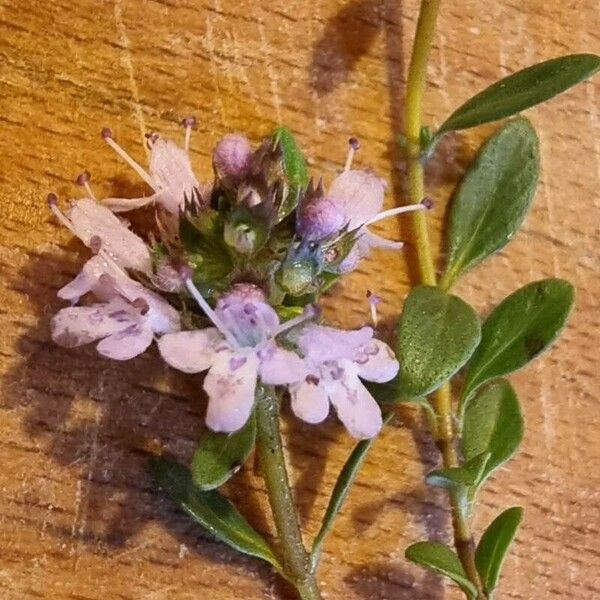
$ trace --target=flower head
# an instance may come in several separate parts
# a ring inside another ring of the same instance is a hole
[[[303,378],[291,384],[290,389],[293,411],[300,418],[311,423],[317,423],[325,419],[329,411],[329,402],[334,406],[339,417],[351,435],[360,439],[373,437],[378,433],[382,425],[381,411],[377,403],[359,379],[382,383],[391,380],[399,371],[399,364],[389,346],[373,337],[373,331],[369,326],[358,330],[346,331],[324,326],[311,324],[302,329],[298,337],[298,346],[305,359],[307,370]]]

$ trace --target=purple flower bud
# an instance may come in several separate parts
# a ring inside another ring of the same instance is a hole
[[[325,197],[317,197],[308,200],[301,205],[298,210],[296,228],[298,235],[304,239],[312,241],[320,241],[340,231],[345,223],[345,218],[334,202]]]
[[[216,146],[213,153],[213,164],[219,176],[224,177],[229,177],[236,181],[242,180],[248,173],[251,164],[252,152],[248,139],[244,136],[237,134],[228,134]]]

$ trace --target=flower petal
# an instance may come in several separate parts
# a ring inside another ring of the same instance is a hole
[[[57,296],[63,299],[68,300],[74,303],[78,301],[80,297],[91,291],[99,300],[108,301],[119,293],[115,289],[114,282],[115,278],[126,277],[120,269],[100,256],[93,256],[84,265],[81,271],[76,277],[57,292]],[[103,282],[101,275],[109,275],[110,277]]]
[[[172,141],[163,139],[159,137],[152,144],[149,168],[151,175],[157,186],[157,195],[156,199],[169,213],[178,214],[186,199],[191,200],[195,189],[199,189],[199,184],[192,170],[190,160],[187,152]]]
[[[384,180],[367,171],[357,170],[348,170],[340,174],[332,183],[327,196],[335,203],[346,218],[350,230],[356,229],[372,218],[381,211],[384,199],[385,184]]]
[[[237,353],[230,350],[224,350],[217,353],[214,357],[213,363],[204,381],[204,388],[208,395],[209,399],[206,417],[206,425],[214,431],[231,433],[238,430],[247,422],[255,400],[255,393],[259,360],[255,352]]]
[[[294,413],[297,417],[308,423],[314,424],[322,422],[328,416],[329,410],[329,403],[328,394],[322,385],[309,381],[303,381],[290,387],[291,401],[291,406]]]
[[[112,359],[122,361],[131,359],[141,354],[149,347],[153,340],[153,335],[152,328],[145,322],[141,322],[130,326],[123,330],[113,334],[99,342],[97,346],[97,351],[102,355]]]
[[[102,247],[121,267],[133,269],[147,273],[151,273],[151,257],[147,247],[141,238],[129,230],[123,222],[112,213],[110,209],[90,199],[85,198],[74,202],[68,216],[71,221],[74,232],[86,245],[90,246],[90,240],[95,236],[99,237],[102,243]]]
[[[180,329],[180,317],[178,311],[169,304],[165,299],[154,292],[146,288],[140,283],[121,273],[113,279],[114,290],[125,298],[130,302],[134,302],[135,300],[142,299],[147,303],[149,309],[147,317],[153,331],[158,334],[172,333]]]
[[[82,307],[70,307],[62,309],[54,316],[51,322],[51,335],[54,342],[59,345],[70,348],[86,344],[107,336],[111,335],[139,322],[140,317],[139,312],[134,309],[127,303],[118,297],[108,303]]]
[[[298,337],[298,345],[303,354],[310,360],[317,363],[329,360],[336,360],[344,358],[353,358],[355,354],[360,348],[370,341],[373,335],[373,330],[369,327],[364,327],[358,330],[343,330],[325,326],[315,325],[308,325],[302,329]]]
[[[357,354],[354,359],[359,377],[373,382],[382,383],[389,381],[395,377],[399,370],[399,364],[392,350],[388,345],[381,341],[373,338],[369,343],[362,348]]]
[[[279,347],[273,343],[259,352],[260,363],[259,374],[262,382],[272,385],[282,385],[300,381],[309,373],[305,363],[296,353]]]
[[[358,439],[366,439],[374,437],[380,430],[382,426],[382,417],[380,407],[369,392],[355,375],[349,373],[339,381],[329,381],[327,385],[330,399],[336,410],[339,418],[352,436]]]
[[[224,339],[215,327],[207,329],[169,333],[159,338],[157,343],[161,355],[168,364],[177,369],[187,373],[197,373],[206,370],[211,366],[215,352],[215,346]]]

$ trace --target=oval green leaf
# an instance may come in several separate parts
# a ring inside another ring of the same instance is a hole
[[[405,553],[407,559],[421,566],[425,567],[450,578],[460,586],[471,600],[477,597],[477,592],[474,586],[468,578],[464,570],[456,553],[448,547],[440,543],[434,542],[418,542],[408,547]]]
[[[281,572],[282,568],[265,539],[257,532],[251,526],[230,501],[215,490],[203,491],[194,485],[190,471],[179,463],[164,457],[153,457],[151,461],[151,468],[158,483],[179,506],[190,516],[216,538],[242,553],[259,558],[269,563]]]
[[[405,398],[413,398],[426,395],[436,389],[445,382],[465,364],[479,343],[480,337],[480,323],[477,315],[472,308],[458,297],[444,293],[434,286],[417,286],[411,292],[405,302],[398,328],[397,343],[397,353],[401,366],[399,396]]]
[[[281,147],[283,166],[289,187],[288,193],[278,210],[277,221],[281,221],[286,216],[291,213],[296,206],[301,192],[307,187],[309,178],[306,161],[302,152],[294,136],[290,130],[284,127],[281,127],[276,129],[273,135],[273,143],[275,147]]]
[[[464,416],[462,436],[462,452],[466,461],[470,461],[485,453],[489,453],[489,457],[480,472],[475,487],[480,487],[490,475],[513,455],[520,445],[523,435],[523,420],[518,399],[508,380],[500,379],[491,383],[480,391],[467,405]]]
[[[489,596],[497,585],[503,563],[520,524],[522,520],[523,512],[522,507],[513,507],[500,514],[490,525],[484,533],[477,547],[475,555],[475,562],[485,591]]]
[[[520,118],[508,123],[487,141],[466,174],[455,195],[450,211],[447,237],[448,265],[440,286],[448,290],[458,277],[504,247],[518,230],[528,211],[534,196],[539,170],[539,146],[537,134],[528,120]]]
[[[545,279],[526,285],[509,296],[494,310],[483,324],[481,341],[470,361],[462,395],[464,403],[477,388],[488,380],[505,375],[521,368],[549,347],[556,338],[565,325],[573,303],[574,289],[568,281],[557,279]]]
[[[192,461],[191,470],[194,483],[202,490],[208,490],[217,488],[224,484],[231,476],[237,472],[247,459],[254,446],[256,435],[256,422],[253,414],[241,430],[230,434],[218,433],[208,430],[204,433],[194,454]]]
[[[543,102],[567,90],[600,70],[600,57],[592,54],[576,54],[548,60],[526,68],[496,82],[460,106],[442,125],[436,134],[437,138],[449,131],[465,129],[514,115],[521,111]]]

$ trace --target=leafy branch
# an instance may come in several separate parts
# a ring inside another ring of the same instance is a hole
[[[395,385],[396,398],[423,406],[429,396],[428,416],[433,410],[432,433],[441,454],[443,467],[428,474],[428,484],[448,489],[452,510],[454,549],[428,541],[415,543],[405,551],[408,559],[454,580],[470,600],[491,599],[509,546],[522,519],[522,510],[517,507],[506,510],[493,521],[476,546],[471,527],[477,492],[494,472],[518,450],[523,434],[523,420],[517,396],[509,382],[502,377],[522,367],[549,347],[565,324],[573,303],[573,288],[568,282],[550,278],[527,285],[504,300],[481,326],[476,312],[459,298],[447,293],[462,275],[506,246],[520,227],[532,203],[539,174],[539,141],[533,126],[524,118],[511,119],[485,144],[457,190],[450,211],[446,243],[449,252],[445,270],[438,285],[424,212],[413,215],[415,243],[421,283],[406,298],[397,333],[397,353],[403,369]],[[460,106],[433,135],[422,123],[422,103],[428,58],[440,5],[440,1],[422,0],[407,83],[405,129],[402,141],[408,163],[409,203],[420,203],[425,195],[424,163],[444,134],[513,116],[562,92],[600,70],[600,58],[586,53],[549,60],[514,74],[490,86]],[[460,396],[455,401],[451,394],[450,379],[462,370],[467,371]]]

